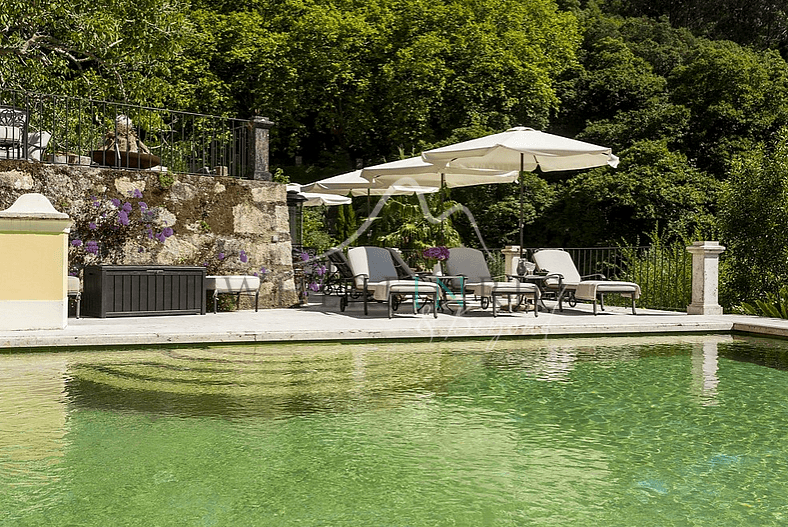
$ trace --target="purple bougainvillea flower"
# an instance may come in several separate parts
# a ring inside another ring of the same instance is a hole
[[[255,272],[254,271],[253,276],[257,277],[259,276],[257,272]]]
[[[106,212],[103,212],[101,215],[102,218],[106,218],[107,214]]]
[[[302,261],[307,262],[305,261],[309,261],[310,258],[308,253],[306,252],[302,252],[300,256]]]
[[[142,247],[139,247],[138,252],[139,253],[141,253],[145,251],[146,250]]]
[[[139,189],[135,189],[133,193],[133,197],[136,198],[142,198],[142,193]]]
[[[96,230],[97,228],[97,226],[95,222],[90,222],[88,226],[89,229],[92,230]]]
[[[265,267],[261,267],[259,271],[261,275],[262,274],[264,275],[268,272],[266,268]]]
[[[223,260],[225,257],[225,253],[221,252],[219,252],[217,256],[217,257],[219,260]]]
[[[132,207],[131,203],[127,202],[124,202],[122,206],[122,210],[126,211],[127,213],[132,211]]]
[[[174,235],[174,231],[173,229],[169,227],[165,227],[162,231],[162,235],[166,238],[170,237],[170,236]]]
[[[129,220],[127,212],[125,210],[121,210],[118,214],[118,223],[125,226],[129,225]]]
[[[71,241],[71,245],[77,247],[81,246],[83,244],[82,240],[78,239],[75,239]]]
[[[324,265],[322,265],[316,268],[316,273],[318,276],[322,276],[326,273],[327,269],[328,268]]]
[[[244,250],[241,250],[239,256],[240,261],[243,263],[247,263],[248,261],[248,257]]]
[[[109,201],[111,201],[112,205],[119,208],[121,205],[121,201],[117,198],[113,198]]]
[[[309,285],[309,289],[313,291],[314,292],[318,292],[320,288],[319,284],[315,282],[311,282]]]
[[[144,202],[140,201],[138,204],[140,208],[142,211],[146,211],[148,208],[148,206],[146,202]]]
[[[87,242],[85,248],[86,252],[96,255],[98,252],[98,242],[92,240]]]

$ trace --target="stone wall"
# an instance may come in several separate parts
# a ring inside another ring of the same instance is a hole
[[[58,211],[67,213],[75,222],[70,235],[69,266],[71,274],[78,274],[84,266],[97,263],[122,264],[205,265],[209,274],[258,274],[262,279],[260,307],[287,307],[298,303],[293,278],[292,260],[285,186],[277,183],[220,177],[193,176],[43,164],[24,161],[0,161],[0,210],[7,209],[22,193],[37,192],[46,195]]]

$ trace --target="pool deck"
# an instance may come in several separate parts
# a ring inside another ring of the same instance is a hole
[[[109,318],[69,318],[67,328],[60,330],[0,331],[0,349],[17,348],[71,348],[101,346],[132,346],[311,341],[347,341],[377,339],[440,339],[463,338],[560,337],[571,336],[696,333],[724,333],[739,332],[788,338],[788,320],[736,315],[705,316],[653,310],[639,310],[635,316],[626,308],[610,307],[594,316],[589,305],[580,304],[574,309],[565,308],[563,312],[542,312],[535,318],[533,312],[502,312],[494,318],[489,311],[473,310],[462,316],[439,313],[437,319],[430,314],[413,315],[410,306],[403,306],[392,319],[388,319],[384,305],[371,305],[369,316],[364,316],[362,303],[351,303],[345,312],[340,312],[333,297],[326,302],[320,301],[296,308],[235,311],[215,314]]]

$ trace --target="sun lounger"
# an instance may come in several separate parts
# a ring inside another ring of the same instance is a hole
[[[353,273],[353,281],[354,289],[362,293],[364,304],[364,314],[368,315],[368,303],[370,299],[382,302],[387,302],[389,319],[403,297],[412,296],[414,313],[418,311],[420,301],[424,305],[424,298],[430,299],[432,304],[434,317],[437,317],[438,297],[438,286],[434,283],[417,277],[413,279],[399,279],[391,254],[387,249],[378,247],[353,247],[348,250],[348,261]]]
[[[597,315],[597,302],[604,311],[604,295],[611,293],[629,297],[631,301],[632,314],[636,314],[635,302],[640,296],[641,292],[639,284],[631,282],[607,280],[602,274],[581,276],[569,253],[561,249],[539,249],[532,254],[538,270],[560,276],[559,278],[544,280],[544,287],[556,293],[560,312],[562,308],[562,301],[565,296],[572,306],[575,299],[584,300],[593,302],[593,313]]]
[[[464,276],[464,291],[483,298],[483,304],[488,301],[492,306],[492,315],[497,317],[496,304],[496,297],[522,296],[531,297],[534,307],[534,317],[538,316],[538,304],[540,292],[539,287],[532,283],[523,283],[513,278],[508,281],[496,281],[492,278],[482,252],[476,249],[468,248],[452,248],[446,264],[448,275]]]

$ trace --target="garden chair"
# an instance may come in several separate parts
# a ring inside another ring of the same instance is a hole
[[[482,298],[482,308],[485,309],[488,303],[492,305],[492,315],[497,317],[496,304],[496,297],[506,296],[510,301],[512,294],[518,297],[532,297],[534,308],[534,315],[538,317],[538,303],[540,296],[540,290],[538,286],[532,283],[522,283],[514,279],[510,281],[496,281],[492,277],[482,252],[476,249],[468,248],[453,248],[449,250],[450,255],[445,264],[449,275],[464,277],[464,290]]]
[[[374,247],[353,247],[348,250],[348,261],[353,274],[353,287],[362,294],[364,305],[364,314],[368,315],[368,303],[370,299],[381,302],[386,301],[388,308],[388,315],[391,319],[392,312],[396,310],[403,297],[409,296],[413,297],[413,305],[414,315],[418,310],[419,299],[430,298],[433,308],[433,315],[437,318],[438,297],[439,293],[437,284],[417,277],[413,279],[400,279],[390,252],[386,248]]]
[[[559,276],[555,278],[549,278],[543,282],[546,289],[556,293],[558,301],[559,311],[562,311],[562,301],[565,296],[572,308],[575,304],[577,299],[593,302],[593,314],[597,315],[597,302],[599,302],[600,309],[604,311],[604,295],[610,293],[628,296],[631,300],[632,313],[636,314],[635,300],[641,295],[640,285],[630,282],[607,280],[604,274],[581,276],[569,253],[561,249],[538,249],[533,254],[533,258],[538,270]]]
[[[30,132],[28,111],[22,109],[5,106],[0,106],[0,159],[27,159],[37,161],[41,161],[44,152],[51,138],[51,133],[43,131]]]

